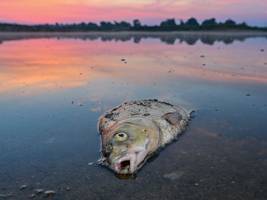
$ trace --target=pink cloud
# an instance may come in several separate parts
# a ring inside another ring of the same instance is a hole
[[[1,1],[0,6],[1,10],[0,15],[0,19],[4,20],[28,23],[40,23],[69,22],[92,21],[97,22],[103,20],[130,20],[138,18],[146,22],[157,22],[160,20],[173,17],[177,19],[184,19],[193,16],[202,19],[211,17],[215,17],[219,19],[233,18],[239,21],[253,21],[263,24],[267,23],[267,0],[254,0],[253,2],[249,0],[205,0],[201,1],[197,0],[164,0],[166,1],[156,0],[153,1],[145,0],[135,3],[131,0],[127,0],[122,4],[118,4],[110,3],[110,1],[94,1],[94,3],[80,3],[85,1],[67,1],[58,0],[52,1],[48,0],[37,4],[36,1],[28,0],[23,0],[28,3],[23,4],[21,0],[13,0],[9,1]]]

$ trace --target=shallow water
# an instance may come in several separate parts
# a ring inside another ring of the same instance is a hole
[[[35,189],[55,190],[57,193],[53,199],[240,199],[267,199],[267,130],[266,126],[267,116],[267,36],[251,36],[189,35],[142,35],[134,36],[114,34],[110,35],[34,36],[13,35],[12,37],[0,36],[0,185],[0,198],[13,199],[28,199]],[[98,117],[105,111],[126,100],[156,98],[178,104],[197,111],[186,133],[176,142],[170,145],[140,171],[135,179],[121,180],[115,177],[113,173],[104,168],[87,164],[96,161],[99,157],[99,138],[96,128]],[[23,190],[18,189],[25,184],[29,187]],[[43,195],[34,198],[41,199]]]

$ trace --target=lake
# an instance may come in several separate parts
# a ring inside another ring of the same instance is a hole
[[[78,199],[182,199],[212,199],[216,200],[235,199],[249,200],[254,199],[263,200],[267,198],[267,34],[239,33],[118,33],[91,33],[15,34],[3,33],[0,36],[0,178],[0,199],[42,199],[43,195],[31,196],[36,189],[55,190],[56,194],[53,199],[73,200]],[[101,166],[88,164],[97,160],[100,155],[100,143],[97,131],[97,122],[100,114],[125,101],[151,98],[171,102],[196,111],[186,133],[175,142],[166,147],[157,157],[146,164],[133,179],[125,180],[118,179],[112,172]]]

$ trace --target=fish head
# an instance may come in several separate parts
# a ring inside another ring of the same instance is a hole
[[[102,134],[102,154],[106,161],[106,164],[114,171],[118,174],[132,174],[142,167],[148,157],[158,148],[159,140],[159,131],[155,124],[148,121],[144,121],[143,119],[132,119],[128,120],[114,124],[109,130]]]

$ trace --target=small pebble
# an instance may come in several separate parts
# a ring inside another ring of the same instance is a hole
[[[203,58],[206,56],[202,55],[199,57]]]
[[[46,198],[47,197],[51,197],[55,195],[57,193],[53,190],[48,190],[44,192]]]
[[[264,52],[264,49],[260,49],[261,52]]]
[[[246,96],[250,96],[252,95],[248,93],[247,95],[246,93]]]
[[[29,195],[29,198],[35,198],[36,196],[36,194],[33,194]]]
[[[72,189],[70,187],[66,187],[66,191],[70,191]]]
[[[43,193],[45,191],[42,189],[36,189],[35,191],[34,189],[35,194],[39,195]]]
[[[21,185],[20,188],[20,190],[24,190],[25,189],[29,186],[26,185]]]
[[[164,178],[168,179],[173,181],[181,178],[184,174],[184,172],[182,171],[176,171],[174,172],[173,172],[166,174],[163,175]]]

